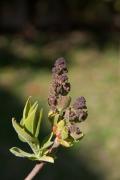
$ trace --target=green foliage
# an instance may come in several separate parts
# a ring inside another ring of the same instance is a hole
[[[49,148],[53,143],[52,139],[53,133],[51,133],[49,138],[45,140],[41,147],[40,144],[38,137],[40,130],[40,126],[42,118],[42,114],[43,110],[41,109],[39,110],[38,102],[37,101],[33,103],[33,106],[31,103],[31,97],[29,97],[26,103],[23,111],[23,115],[22,119],[19,124],[13,117],[12,122],[12,124],[14,128],[18,135],[19,139],[23,142],[28,143],[28,144],[31,148],[33,152],[34,153],[28,153],[16,147],[11,148],[10,151],[15,155],[19,157],[25,157],[31,160],[45,161],[53,163],[54,162],[54,158],[48,155],[46,155],[50,152],[46,153],[47,148]]]

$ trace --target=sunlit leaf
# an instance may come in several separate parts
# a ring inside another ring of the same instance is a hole
[[[63,129],[65,125],[65,121],[63,120],[62,120],[58,122],[57,126],[59,130],[62,130]]]
[[[32,143],[36,143],[37,145],[38,141],[37,143],[38,140],[37,139],[33,137],[25,131],[25,129],[18,124],[14,118],[13,117],[12,122],[13,126],[16,131],[21,138],[24,139],[25,142]]]
[[[41,150],[47,149],[49,147],[53,144],[53,140],[52,142],[51,140],[53,136],[53,133],[50,134],[50,135],[46,137],[42,143],[41,148]]]
[[[66,127],[64,127],[61,132],[61,137],[62,139],[66,139],[68,136],[68,131]]]
[[[37,159],[40,161],[44,161],[47,162],[54,163],[54,158],[50,156],[43,156]]]
[[[24,124],[27,130],[33,135],[34,133],[34,125],[37,111],[38,105],[37,103],[36,105],[32,111],[30,113],[29,111],[28,117],[24,120]]]
[[[59,142],[60,142],[60,144],[66,147],[71,147],[71,143],[61,139]]]
[[[38,137],[40,129],[42,118],[43,113],[43,109],[41,109],[39,113],[38,121],[36,125],[38,127],[35,127],[35,137]]]
[[[34,155],[35,154],[31,154],[24,151],[17,147],[14,147],[10,149],[10,152],[14,154],[15,156],[22,157],[28,157],[26,158],[30,157],[33,157]]]
[[[29,115],[30,115],[32,111],[36,108],[36,105],[38,105],[38,101],[35,101],[31,107],[29,111]]]
[[[54,117],[54,125],[56,125],[59,119],[59,114],[56,114]]]
[[[31,97],[32,96],[30,96],[27,101],[24,108],[23,113],[23,119],[26,119],[28,115],[29,111],[31,107],[31,101],[30,103]]]

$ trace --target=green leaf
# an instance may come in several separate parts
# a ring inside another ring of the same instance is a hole
[[[43,145],[42,150],[46,149],[52,145],[53,143],[53,141],[49,141],[47,142]]]
[[[50,135],[45,138],[41,146],[41,150],[47,149],[49,147],[53,144],[53,140],[52,142],[51,140],[53,136],[53,133],[50,134]]]
[[[68,138],[68,131],[66,127],[65,126],[61,132],[61,138],[64,139]]]
[[[60,142],[60,144],[64,146],[65,147],[71,147],[71,143],[61,139]]]
[[[54,158],[50,156],[43,156],[37,159],[40,161],[44,161],[47,162],[54,163]]]
[[[24,108],[23,113],[23,119],[26,119],[28,115],[29,111],[31,107],[31,101],[30,103],[31,97],[32,96],[30,96],[27,101]]]
[[[29,111],[29,114],[33,111],[36,106],[37,104],[38,106],[38,101],[35,101],[33,105],[31,107]]]
[[[35,137],[38,137],[40,129],[42,119],[43,113],[43,109],[41,109],[39,115],[39,117],[36,127],[37,125],[35,133]]]
[[[16,131],[21,138],[26,142],[29,143],[33,143],[38,144],[38,142],[37,138],[32,137],[29,133],[26,132],[24,128],[19,125],[13,117],[12,122],[13,126]]]
[[[24,151],[17,147],[14,147],[10,149],[10,152],[14,154],[16,156],[21,157],[25,157],[29,158],[34,156],[34,154],[28,153]]]
[[[59,114],[56,114],[54,117],[54,125],[56,125],[59,119]]]
[[[66,121],[62,120],[58,122],[57,126],[59,130],[62,130],[65,126],[65,122]]]
[[[57,131],[60,132],[61,136],[61,139],[66,139],[68,136],[68,131],[65,125],[66,125],[65,121],[63,120],[62,120],[58,122],[57,127]]]
[[[24,121],[25,128],[33,135],[34,135],[34,124],[36,119],[36,115],[38,107],[38,105],[37,103],[32,111],[31,110],[30,108],[31,113],[30,111],[28,115],[28,116]]]
[[[54,163],[54,161],[53,157],[49,156],[45,156],[39,157],[37,155],[29,153],[26,152],[17,147],[14,147],[10,149],[10,152],[16,156],[19,157],[27,158],[31,160],[45,161],[46,162]]]

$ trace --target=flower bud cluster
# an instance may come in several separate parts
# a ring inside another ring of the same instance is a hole
[[[79,99],[78,97],[72,107],[68,108],[70,109],[65,113],[65,117],[67,120],[68,118],[70,122],[80,122],[84,121],[87,117],[88,114],[87,111],[86,101],[84,97],[79,97]]]
[[[73,105],[73,108],[76,109],[87,109],[86,102],[85,98],[82,96],[80,97],[78,97]]]
[[[74,124],[71,124],[71,126],[69,126],[69,133],[76,133],[78,135],[81,133],[80,128]]]
[[[63,146],[68,146],[69,143],[73,143],[75,141],[80,140],[80,139],[83,135],[80,129],[80,123],[86,119],[88,114],[87,111],[86,101],[84,97],[82,96],[76,99],[76,100],[73,105],[70,106],[71,98],[72,97],[67,96],[70,90],[70,84],[68,80],[67,73],[68,72],[64,58],[60,58],[58,59],[57,59],[52,70],[52,78],[53,78],[50,91],[49,92],[48,103],[50,107],[50,112],[49,119],[54,120],[52,121],[53,131],[54,135],[57,137]],[[52,115],[51,117],[51,113],[52,111]]]
[[[67,72],[68,72],[64,58],[61,58],[57,59],[52,70],[52,75],[53,79],[50,91],[49,92],[48,103],[51,109],[54,110],[55,110],[58,102],[58,98],[61,96],[65,96],[69,93],[70,89],[70,83],[68,81]]]
[[[80,136],[81,138],[81,134],[82,132],[80,130],[79,124],[86,119],[88,114],[87,111],[86,101],[84,97],[80,97],[78,98],[77,98],[73,105],[66,110],[64,117],[68,123],[68,129],[70,136],[71,136],[77,140],[78,137],[78,140]]]

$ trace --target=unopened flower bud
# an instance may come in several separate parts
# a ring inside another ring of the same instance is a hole
[[[87,109],[86,102],[85,98],[82,96],[78,98],[77,98],[74,104],[73,103],[73,108],[76,109]]]
[[[68,72],[67,70],[66,63],[64,59],[65,58],[61,58],[57,59],[52,70],[52,75],[53,79],[52,83],[52,87],[51,87],[48,99],[48,103],[52,110],[54,108],[55,110],[55,105],[56,107],[58,103],[58,99],[61,97],[59,96],[65,96],[69,93],[70,89],[70,83],[68,82],[68,78],[66,73]],[[52,97],[51,95],[52,93]]]

